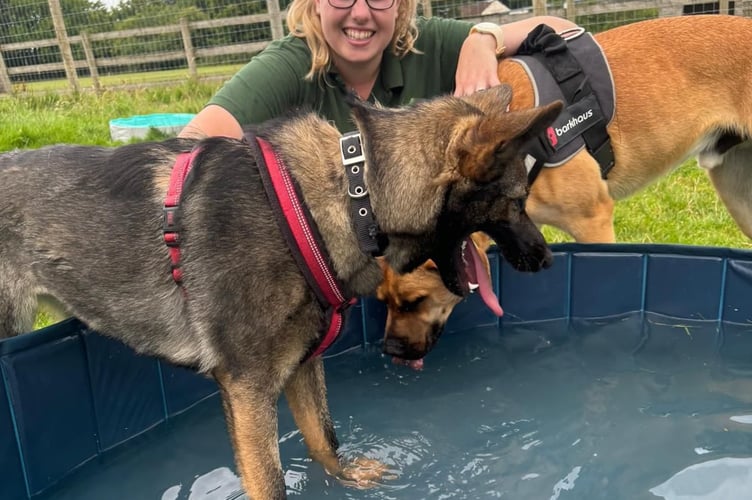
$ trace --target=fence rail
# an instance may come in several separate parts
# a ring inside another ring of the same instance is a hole
[[[176,24],[93,33],[84,31],[69,37],[59,0],[47,0],[55,31],[55,38],[0,44],[0,93],[14,93],[14,83],[45,78],[52,74],[65,74],[72,90],[79,90],[79,76],[88,75],[95,90],[100,90],[100,70],[107,71],[141,71],[149,65],[162,66],[170,62],[187,69],[188,78],[198,78],[198,61],[211,61],[230,56],[250,56],[262,50],[270,41],[285,36],[284,13],[278,0],[265,0],[266,13],[193,21],[183,18]],[[592,31],[600,31],[619,23],[630,22],[650,17],[662,17],[701,12],[724,13],[752,16],[752,0],[723,0],[716,2],[700,0],[629,0],[590,2],[571,0],[559,0],[557,4],[547,5],[544,0],[532,0],[532,6],[511,10],[496,0],[482,0],[478,2],[463,0],[462,4],[454,5],[455,12],[476,12],[475,16],[458,16],[474,21],[485,20],[503,23],[536,15],[550,14],[568,18],[585,25]],[[229,43],[212,46],[196,46],[195,42],[203,30],[239,28],[258,25],[271,35],[260,41]],[[53,48],[58,56],[56,61],[31,64],[8,64],[4,55],[26,51],[36,52],[45,48]],[[144,52],[130,55],[97,55],[96,44],[117,43],[125,40],[141,44]],[[148,50],[148,38],[173,37],[173,48]],[[429,16],[435,11],[441,13],[449,10],[447,5],[432,4],[430,0],[420,0],[421,14]],[[482,10],[473,7],[487,7]]]

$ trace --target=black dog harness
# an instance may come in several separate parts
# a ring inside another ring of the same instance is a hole
[[[320,355],[336,340],[343,330],[345,311],[356,302],[356,298],[347,296],[332,269],[330,259],[314,221],[303,201],[300,189],[279,157],[265,140],[247,133],[245,139],[255,155],[264,187],[276,219],[297,264],[326,314],[326,325],[322,327],[320,340],[311,347],[304,360]],[[172,264],[172,275],[178,286],[183,282],[180,267],[179,224],[178,211],[182,193],[198,149],[188,153],[179,154],[173,168],[164,207],[163,231]],[[372,226],[366,232],[374,234]],[[359,207],[356,212],[364,213]],[[373,216],[368,214],[371,221]]]
[[[538,25],[525,39],[512,60],[523,66],[534,88],[536,106],[547,104],[556,100],[564,100],[566,107],[544,134],[528,143],[524,150],[529,182],[533,182],[542,168],[561,166],[585,146],[600,166],[604,180],[614,163],[614,155],[606,128],[613,118],[615,106],[614,86],[609,67],[600,47],[590,34],[581,29],[570,30],[559,35],[546,25]]]

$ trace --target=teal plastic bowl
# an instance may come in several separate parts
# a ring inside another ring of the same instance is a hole
[[[195,115],[186,113],[156,113],[158,114],[137,115],[128,117],[111,119],[109,123],[112,141],[120,141],[127,142],[134,138],[144,139],[152,127],[169,136],[177,135],[182,129]]]

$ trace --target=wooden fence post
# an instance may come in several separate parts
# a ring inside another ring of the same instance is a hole
[[[547,15],[547,7],[546,0],[533,0],[533,15],[536,16]]]
[[[189,22],[187,18],[181,18],[180,21],[181,32],[185,54],[188,66],[190,78],[197,79],[198,75],[195,51],[192,42]]]
[[[566,18],[571,21],[575,23],[576,17],[576,13],[575,0],[566,0],[565,4],[566,14]]]
[[[47,0],[50,10],[55,31],[67,77],[72,90],[76,92],[80,90],[76,72],[75,64],[65,26],[62,11],[59,0]]]
[[[1,46],[0,48],[0,93],[13,94],[13,88],[2,53]]]
[[[432,9],[431,0],[421,0],[422,12],[422,16],[428,18],[432,17]]]
[[[101,88],[96,61],[89,37],[87,32],[81,32],[81,38],[84,51],[93,87],[98,94],[101,90]]]
[[[270,17],[270,24],[272,37],[273,41],[284,37],[284,29],[279,4],[279,0],[266,0],[268,12]]]

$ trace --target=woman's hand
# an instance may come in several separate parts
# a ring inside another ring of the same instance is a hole
[[[475,32],[468,35],[460,51],[455,79],[455,96],[462,96],[500,84],[497,72],[496,40],[493,35]],[[519,47],[530,31],[540,24],[547,24],[557,32],[561,32],[578,26],[567,19],[551,16],[537,16],[502,25],[505,47],[504,56],[511,56],[515,54]]]
[[[466,39],[460,51],[455,79],[455,96],[462,96],[471,94],[479,90],[483,90],[499,84],[497,68],[498,62],[496,56],[496,40],[492,35],[479,33],[471,33]]]

